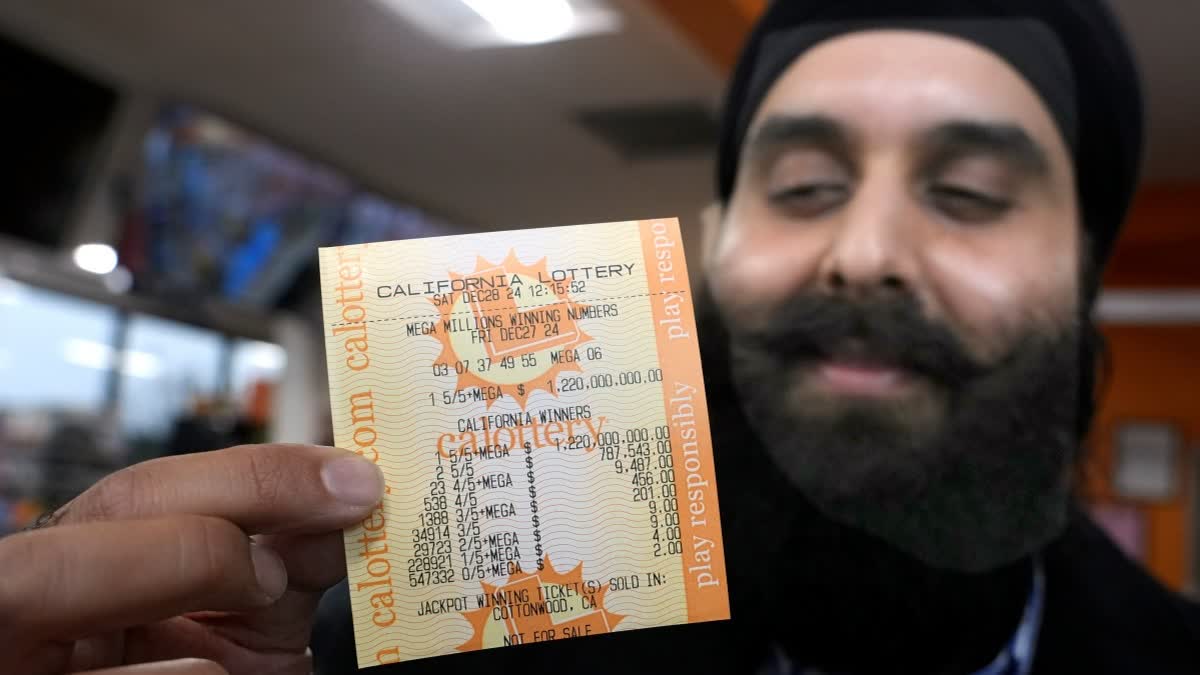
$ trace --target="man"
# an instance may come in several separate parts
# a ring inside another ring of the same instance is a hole
[[[751,38],[731,87],[719,161],[722,220],[708,264],[712,303],[703,303],[704,345],[729,563],[733,621],[624,633],[400,664],[395,672],[698,673],[1200,673],[1200,633],[1195,608],[1164,590],[1124,557],[1071,505],[1072,473],[1091,414],[1096,342],[1090,315],[1100,275],[1135,185],[1141,138],[1140,94],[1127,49],[1108,12],[1091,0],[792,0],[773,4]],[[253,447],[154,462],[117,474],[58,513],[53,525],[0,542],[0,645],[16,672],[49,673],[191,656],[207,659],[110,673],[306,672],[304,648],[317,594],[342,571],[336,528],[360,518],[379,495],[379,477],[352,457],[329,449]],[[322,673],[353,672],[345,604],[335,595],[312,640]]]
[[[717,163],[722,216],[706,259],[709,287],[702,309],[705,366],[719,473],[733,616],[732,622],[628,634],[429,664],[429,668],[564,672],[966,673],[1200,673],[1200,620],[1195,608],[1164,590],[1126,558],[1072,505],[1073,475],[1091,419],[1099,337],[1090,317],[1101,273],[1135,187],[1142,138],[1141,94],[1130,54],[1112,16],[1095,0],[781,0],[770,7],[748,43],[731,84]],[[694,655],[696,643],[725,645],[721,657]]]
[[[735,75],[722,142],[719,187],[726,208],[710,261],[711,287],[727,335],[714,335],[730,355],[729,380],[761,445],[733,463],[725,452],[722,480],[746,464],[782,477],[778,485],[757,492],[733,489],[725,510],[744,551],[758,542],[760,563],[752,573],[730,553],[746,613],[763,617],[771,672],[1067,673],[1179,673],[1200,671],[1200,625],[1195,608],[1165,592],[1126,559],[1072,506],[1072,476],[1091,417],[1098,337],[1090,316],[1100,277],[1133,191],[1141,146],[1141,102],[1136,73],[1114,20],[1099,2],[1049,2],[778,2],[766,14]],[[779,579],[793,580],[795,603],[779,603]]]

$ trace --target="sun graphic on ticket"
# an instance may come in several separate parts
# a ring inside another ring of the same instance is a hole
[[[568,281],[564,272],[558,279],[550,274],[544,257],[533,265],[523,265],[514,250],[510,250],[502,262],[496,265],[479,256],[474,271],[468,274],[449,272],[448,279],[461,282],[462,292],[436,296],[430,300],[439,310],[443,331],[435,333],[444,347],[435,362],[447,372],[452,368],[458,377],[456,391],[475,388],[492,393],[486,398],[488,406],[504,396],[509,396],[523,406],[532,392],[538,389],[553,393],[558,376],[564,372],[582,370],[578,346],[592,339],[581,329],[580,320],[588,315],[587,308],[571,299],[569,290],[586,288],[577,280]]]
[[[678,222],[662,219],[397,241],[320,249],[320,265],[331,404],[336,442],[379,464],[387,483],[385,498],[364,521],[344,533],[359,667],[444,655],[729,617],[723,548],[708,419],[690,290]]]
[[[558,574],[546,559],[540,572],[517,572],[497,586],[482,582],[483,594],[478,601],[479,608],[464,614],[475,629],[471,639],[458,647],[462,652],[511,644],[514,635],[522,642],[522,636],[529,636],[534,640],[541,641],[606,633],[610,632],[626,617],[607,610],[603,602],[610,585],[601,585],[583,580],[582,562],[567,574]]]

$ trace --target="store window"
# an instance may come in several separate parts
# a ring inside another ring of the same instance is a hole
[[[30,286],[0,277],[0,410],[0,534],[21,527],[47,505],[62,502],[113,468],[118,451],[104,423],[113,355],[110,345],[118,325],[118,313],[110,307]]]
[[[270,418],[288,358],[281,346],[30,287],[0,278],[0,448],[0,533],[24,524],[44,507],[73,497],[105,473],[141,460],[271,440],[268,430],[283,423]],[[212,302],[268,318],[280,311],[305,305],[319,246],[452,234],[458,229],[419,209],[377,195],[335,170],[210,113],[185,105],[166,105],[143,137],[141,167],[130,175],[111,175],[116,221],[122,224],[114,245],[133,282],[131,294],[145,302],[116,304],[144,308],[169,304],[171,313]],[[294,436],[294,430],[274,429],[279,436]]]
[[[53,416],[63,414],[93,414],[98,412],[104,399],[110,355],[108,349],[116,328],[117,315],[113,308],[0,278],[0,326],[4,327],[0,345],[0,408],[8,412],[32,413],[36,411]]]

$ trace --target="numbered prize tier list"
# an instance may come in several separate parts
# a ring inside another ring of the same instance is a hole
[[[716,485],[692,301],[677,220],[664,219],[434,238],[321,249],[320,259],[331,404],[337,444],[377,462],[386,477],[387,495],[370,517],[344,534],[358,657],[361,667],[466,651],[729,617]]]

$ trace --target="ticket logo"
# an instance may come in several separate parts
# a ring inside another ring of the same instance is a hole
[[[502,396],[510,396],[524,409],[532,392],[540,389],[555,396],[554,383],[561,373],[582,371],[576,347],[592,339],[580,327],[577,317],[587,306],[573,301],[570,295],[571,283],[565,280],[555,280],[549,272],[545,256],[532,265],[522,264],[511,248],[503,261],[496,265],[482,256],[477,257],[475,270],[466,274],[450,271],[448,279],[459,282],[467,290],[429,299],[438,309],[443,325],[465,326],[466,330],[444,331],[436,334],[443,349],[433,364],[457,373],[456,391],[476,388],[493,390],[500,395],[486,398],[488,409]]]

